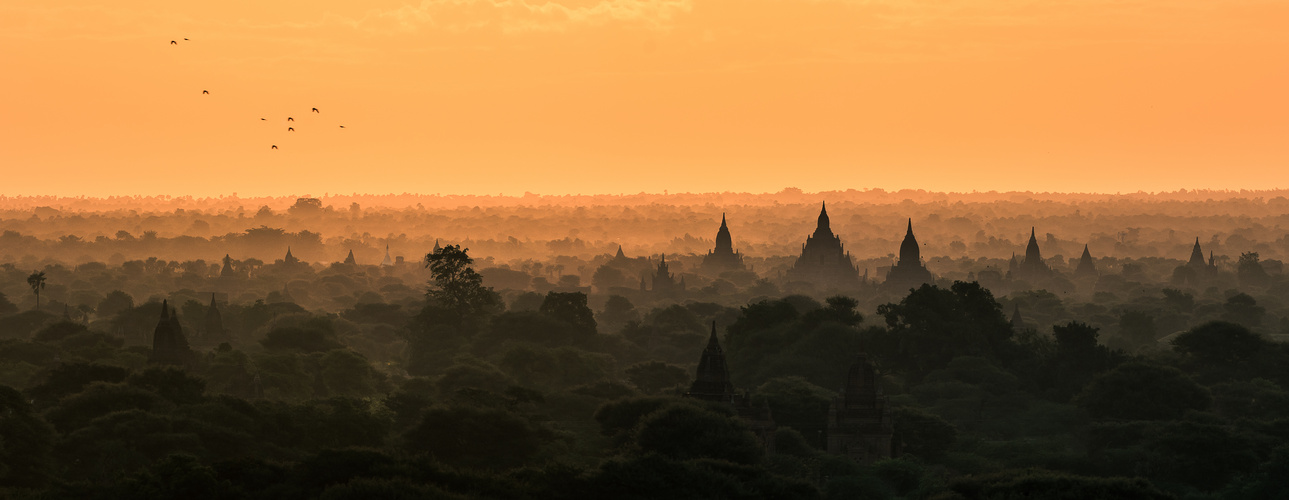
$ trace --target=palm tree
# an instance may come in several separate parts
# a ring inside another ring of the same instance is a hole
[[[27,278],[27,282],[36,295],[37,304],[36,302],[37,310],[40,310],[40,292],[45,286],[46,277],[44,271],[35,271]]]

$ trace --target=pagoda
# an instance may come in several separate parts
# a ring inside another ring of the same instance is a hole
[[[825,205],[821,209],[815,231],[802,246],[802,252],[792,268],[788,270],[787,276],[790,281],[806,282],[821,286],[839,288],[857,287],[859,283],[858,271],[851,258],[849,253],[845,251],[839,237],[833,234]]]

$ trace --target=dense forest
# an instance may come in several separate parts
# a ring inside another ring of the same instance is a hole
[[[867,278],[849,289],[817,287],[784,279],[818,211],[817,196],[789,191],[776,196],[622,197],[601,199],[411,200],[380,206],[368,198],[249,200],[262,206],[240,210],[243,200],[0,200],[0,489],[12,498],[800,498],[957,499],[1058,498],[1240,499],[1289,497],[1289,283],[1279,259],[1289,255],[1280,193],[1182,193],[1167,197],[837,193],[827,201],[836,228]],[[890,446],[868,460],[836,452],[834,422],[858,367],[869,369],[890,426]],[[901,289],[882,284],[910,217],[934,282]],[[749,269],[715,274],[700,266],[724,211]],[[1012,252],[1022,253],[1033,225],[1053,275],[1029,281],[1007,271]],[[723,402],[692,397],[711,353],[719,351],[736,397]],[[662,264],[663,257],[685,287],[665,294],[640,284]],[[1200,272],[1186,261],[1198,236],[1209,260]],[[1075,272],[1085,243],[1095,257],[1093,274]]]

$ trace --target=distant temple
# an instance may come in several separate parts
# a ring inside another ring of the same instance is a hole
[[[382,267],[389,267],[394,265],[394,261],[390,258],[389,247],[387,243],[385,255],[380,265]],[[438,248],[437,239],[435,247],[437,251]]]
[[[827,450],[829,454],[847,456],[862,464],[867,464],[892,457],[894,428],[887,406],[887,398],[883,396],[877,382],[875,368],[862,351],[849,369],[845,385],[833,401],[828,412],[828,427]]]
[[[224,328],[222,321],[222,316],[217,307],[215,296],[212,292],[212,298],[202,323],[204,336],[211,342],[225,342],[230,340],[228,335]]]
[[[1180,285],[1199,285],[1213,275],[1216,268],[1214,255],[1210,252],[1207,261],[1201,248],[1199,238],[1197,237],[1189,260],[1186,264],[1175,269],[1173,275],[1173,282]]]
[[[1010,319],[1010,325],[1013,331],[1019,332],[1025,330],[1026,327],[1024,318],[1022,317],[1019,305],[1019,302],[1015,302],[1012,315]]]
[[[685,397],[700,399],[709,401],[732,402],[735,396],[734,389],[731,383],[725,356],[719,343],[714,321],[707,345],[701,356],[697,371],[697,377],[691,386],[689,391],[685,393]]]
[[[686,287],[683,276],[678,282],[670,271],[665,259],[665,254],[663,254],[652,281],[652,291],[656,293],[665,294],[672,294],[684,292]],[[642,279],[642,290],[644,284]]]
[[[715,248],[704,257],[702,264],[703,269],[716,274],[727,271],[740,271],[746,269],[742,255],[733,249],[731,235],[726,223],[725,215],[722,213],[722,221],[715,240]]]
[[[1094,261],[1090,253],[1086,243],[1083,252],[1075,271],[1075,277],[1093,277],[1097,276],[1097,272]]]
[[[284,263],[288,265],[295,265],[300,263],[299,259],[293,256],[290,246],[289,245],[286,254],[283,260]]]
[[[824,205],[818,218],[817,228],[802,246],[802,253],[787,274],[789,280],[807,282],[822,286],[841,287],[851,287],[858,286],[859,280],[858,270],[851,259],[850,254],[844,251],[840,238],[834,235],[830,228],[830,221]]]
[[[352,249],[350,249],[346,258],[344,259],[343,264],[352,266],[356,265],[356,260],[353,253]]]
[[[683,397],[730,404],[737,414],[762,441],[768,453],[775,452],[774,437],[777,425],[768,406],[752,407],[751,398],[746,394],[737,394],[731,382],[725,356],[718,340],[715,323],[713,322],[709,341],[701,356],[695,380]]]
[[[1031,227],[1031,235],[1028,242],[1024,260],[1017,264],[1013,255],[1012,261],[1009,265],[1009,273],[1013,279],[1019,279],[1029,281],[1037,281],[1052,277],[1053,271],[1043,260],[1036,237],[1035,229]]]
[[[1198,269],[1207,268],[1209,265],[1205,258],[1200,244],[1199,237],[1196,237],[1196,239],[1188,265],[1193,268]]]
[[[167,301],[163,300],[162,309],[159,321],[154,330],[153,347],[149,362],[157,364],[186,365],[190,359],[192,354],[177,317],[177,311],[172,313]]]
[[[892,267],[886,278],[884,286],[889,289],[905,291],[910,288],[915,288],[925,283],[934,283],[935,278],[921,261],[919,245],[914,236],[911,224],[911,219],[909,219],[906,235],[900,247],[899,260],[896,265]]]
[[[235,270],[233,269],[232,264],[233,261],[227,253],[222,260],[222,265],[220,273],[220,277],[233,277],[237,275]]]

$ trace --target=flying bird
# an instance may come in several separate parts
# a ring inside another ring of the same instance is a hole
[[[260,118],[261,121],[265,121],[267,119],[263,118]]]
[[[319,113],[321,112],[317,109],[319,108],[314,107],[313,109],[312,107],[312,112],[315,113]]]
[[[177,41],[173,40],[172,41],[171,39],[170,44],[175,45],[177,45]]]
[[[183,40],[187,41],[190,39],[186,38],[183,38]]]
[[[342,129],[346,127],[342,125],[340,125],[339,128],[343,128]]]
[[[279,148],[275,145],[273,145],[272,144],[271,149],[276,150]]]
[[[292,117],[288,117],[287,120],[288,121],[292,122],[294,121]]]
[[[294,128],[292,127],[288,127],[288,132],[293,132],[294,130]]]
[[[209,93],[209,91],[208,90],[204,90],[203,89],[202,94],[208,95]]]

